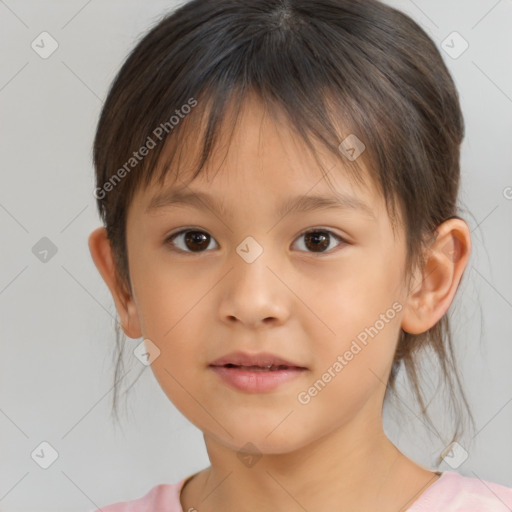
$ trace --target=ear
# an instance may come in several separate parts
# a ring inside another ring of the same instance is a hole
[[[95,230],[90,234],[88,243],[90,252],[93,260],[98,270],[109,289],[113,297],[121,322],[124,333],[129,337],[135,339],[141,337],[141,332],[139,320],[135,303],[130,292],[120,280],[117,271],[110,242],[108,238],[106,229],[102,227]]]
[[[436,230],[437,236],[435,240],[428,249],[424,267],[417,270],[414,280],[417,282],[411,288],[405,304],[401,327],[406,332],[413,334],[419,334],[425,332],[437,323],[447,311],[452,302],[469,259],[471,248],[471,240],[469,227],[462,219],[452,218],[441,224]]]

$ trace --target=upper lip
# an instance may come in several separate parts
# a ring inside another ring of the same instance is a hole
[[[233,352],[213,361],[209,366],[223,366],[228,364],[232,364],[238,366],[258,366],[262,367],[269,366],[284,366],[289,367],[306,368],[300,365],[273,354],[264,352],[252,354],[238,351],[239,352]]]

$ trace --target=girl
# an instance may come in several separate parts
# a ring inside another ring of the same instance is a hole
[[[103,512],[282,511],[511,511],[512,488],[449,472],[420,466],[397,449],[383,431],[382,411],[403,365],[424,411],[426,407],[418,385],[419,361],[428,348],[435,354],[447,383],[459,383],[454,363],[447,314],[467,266],[471,248],[469,227],[457,214],[460,145],[465,133],[456,87],[434,43],[414,21],[397,10],[373,0],[192,0],[158,23],[133,50],[114,81],[101,114],[94,144],[97,206],[105,226],[90,234],[89,245],[93,260],[113,295],[124,334],[144,340],[136,354],[150,368],[169,399],[203,434],[211,466],[174,484],[159,484],[138,500],[102,507]],[[457,444],[448,444],[449,454],[462,448]]]

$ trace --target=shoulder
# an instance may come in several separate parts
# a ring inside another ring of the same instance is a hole
[[[512,508],[512,488],[496,483],[483,480],[477,477],[470,477],[461,475],[453,471],[445,471],[437,481],[426,490],[407,512],[432,512],[436,511],[451,512],[480,512],[484,510],[488,512],[510,512]]]
[[[134,500],[116,503],[104,506],[98,509],[95,509],[90,512],[146,512],[150,510],[157,510],[160,512],[183,512],[180,502],[180,491],[182,486],[186,479],[185,478],[178,482],[173,484],[160,484],[155,486],[144,495]]]

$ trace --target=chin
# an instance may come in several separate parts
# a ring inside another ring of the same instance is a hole
[[[304,437],[304,431],[298,428],[296,432],[289,429],[283,429],[283,432],[279,432],[279,421],[273,421],[271,428],[266,424],[251,424],[249,428],[247,424],[239,425],[237,429],[232,425],[226,429],[233,435],[230,438],[223,430],[208,434],[216,439],[215,440],[231,450],[236,452],[242,456],[242,453],[257,455],[273,455],[286,454],[299,449],[308,444],[312,440]]]

